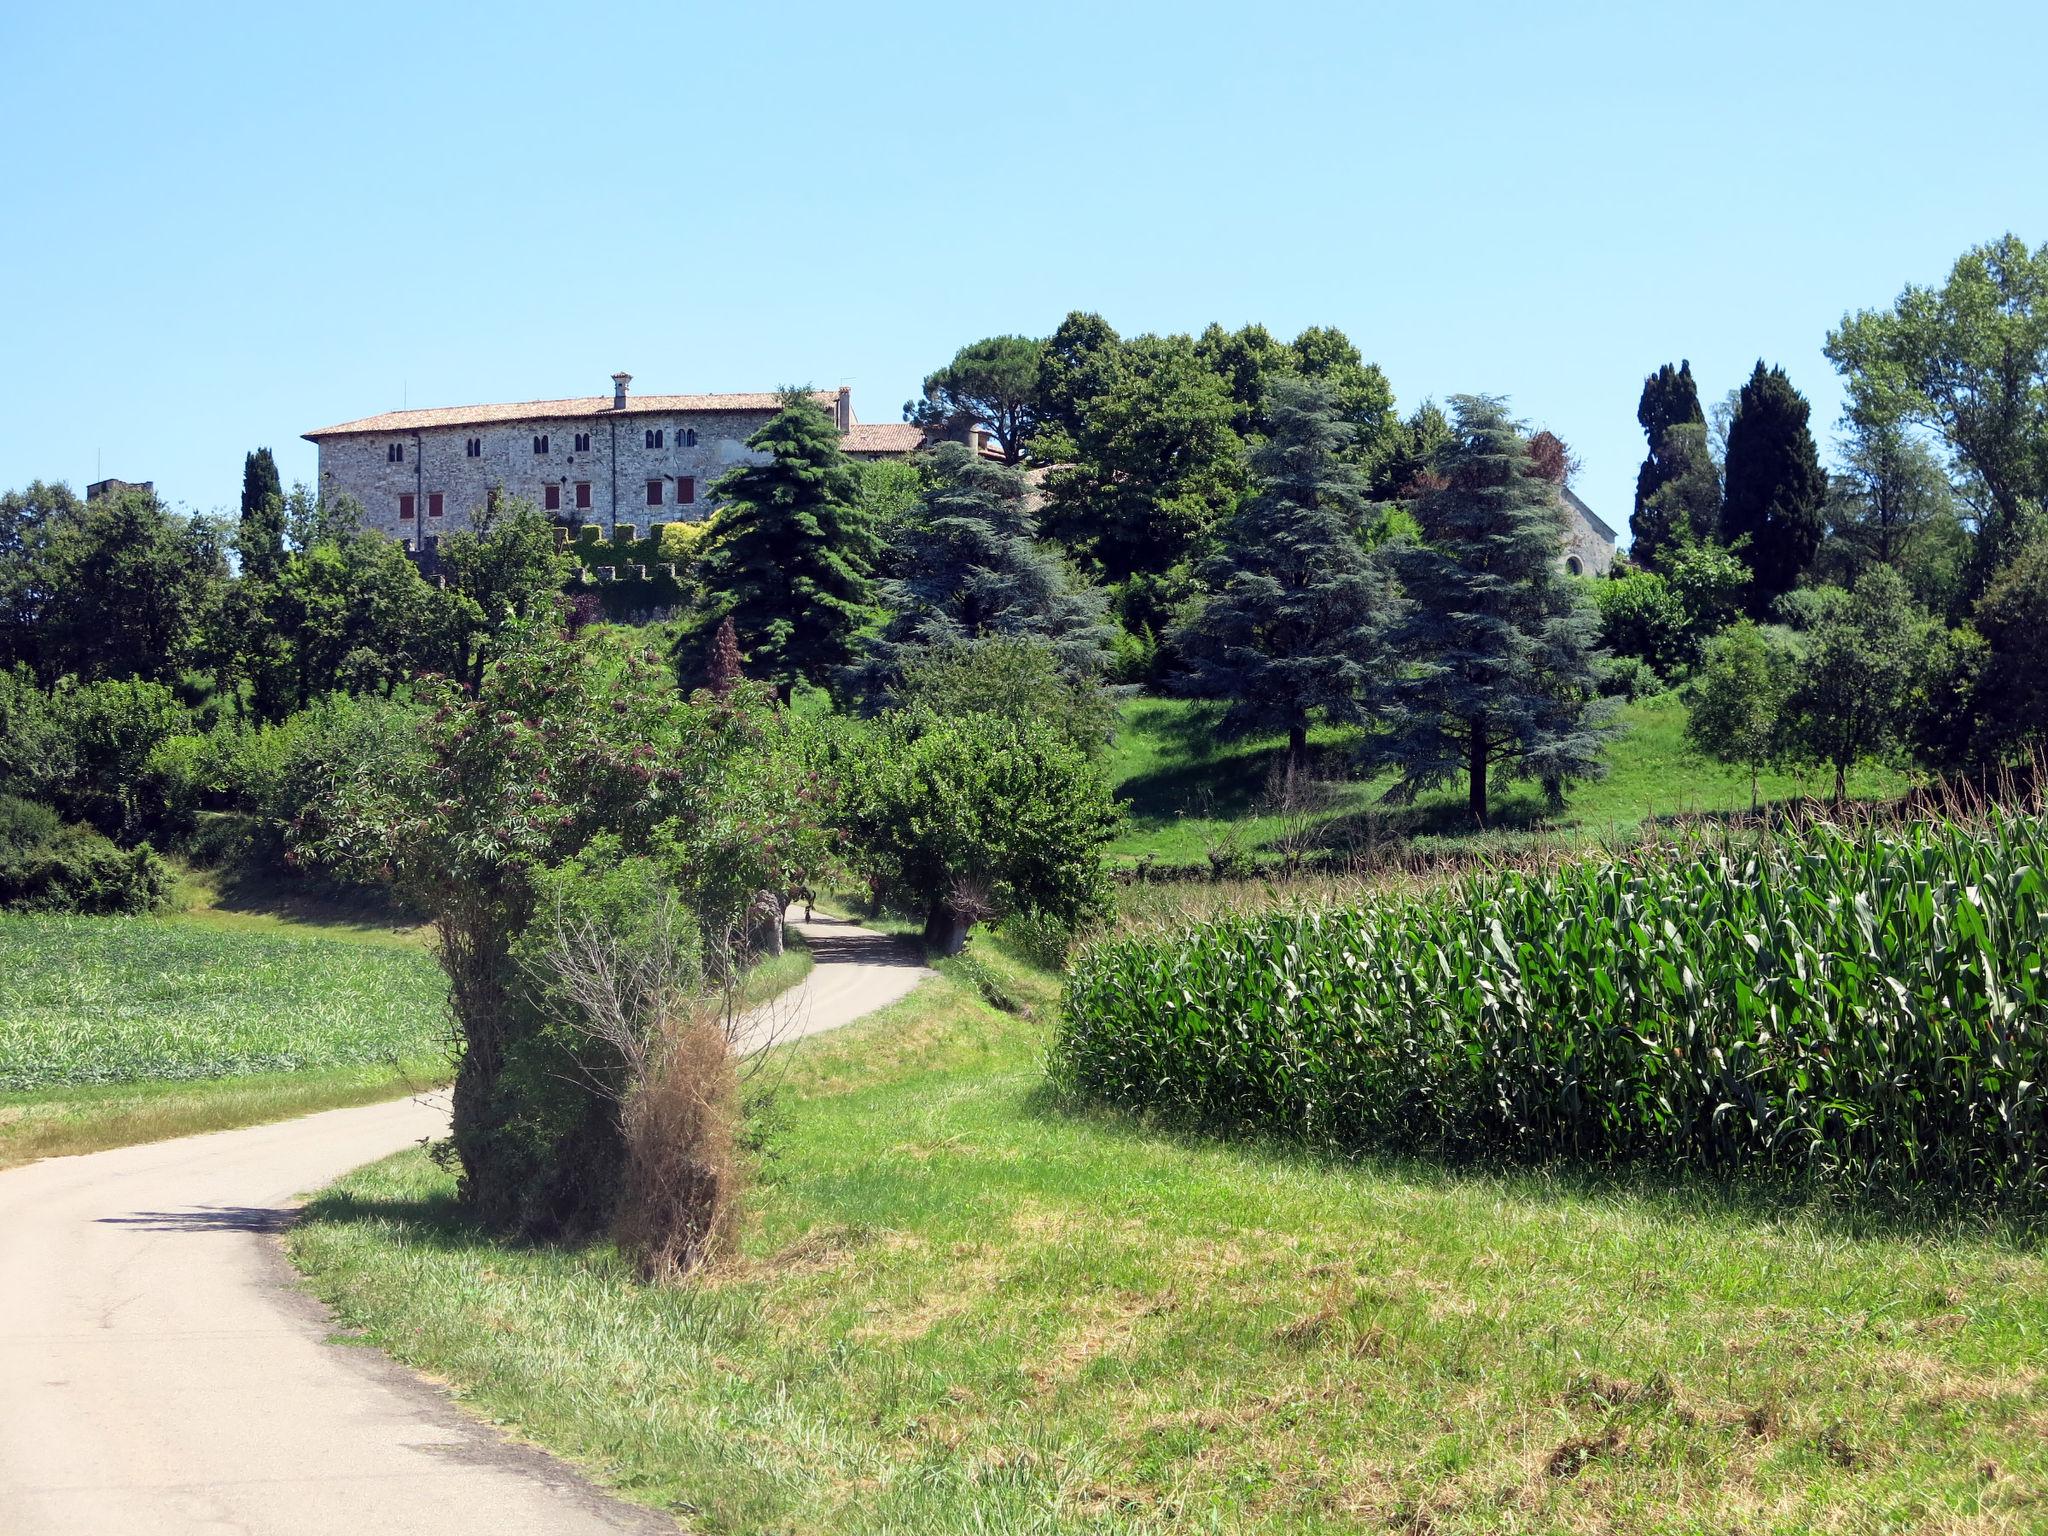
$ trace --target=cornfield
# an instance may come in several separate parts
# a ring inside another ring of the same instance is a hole
[[[1342,910],[1224,917],[1169,935],[1105,939],[1081,954],[1070,977],[1050,1068],[1069,1094],[1346,1145],[1429,1146],[1529,1158],[1647,1159],[1905,1191],[1931,1184],[2003,1197],[2039,1195],[2048,1176],[2043,945],[2048,926],[2048,818],[1992,813],[1896,826],[1814,824],[1769,836],[1696,838],[1543,869],[1492,872],[1366,899]]]

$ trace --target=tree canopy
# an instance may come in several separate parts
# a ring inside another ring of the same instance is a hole
[[[1809,426],[1810,407],[1780,367],[1767,368],[1760,359],[1743,389],[1729,432],[1721,526],[1724,538],[1741,549],[1753,575],[1751,601],[1754,611],[1765,612],[1772,601],[1798,584],[1812,563],[1824,530],[1827,482]]]
[[[925,378],[920,401],[906,403],[904,416],[942,435],[963,437],[967,430],[978,425],[987,429],[1009,466],[1019,465],[1038,426],[1038,405],[1043,341],[1007,334],[964,345],[947,365]]]

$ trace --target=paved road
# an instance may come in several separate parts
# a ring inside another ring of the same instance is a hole
[[[299,1290],[275,1240],[302,1192],[447,1127],[443,1102],[403,1101],[241,1130],[43,1162],[0,1174],[0,1536],[153,1536],[199,1532],[265,1536],[561,1536],[675,1529],[665,1518],[606,1499],[558,1461],[506,1441],[374,1350],[332,1342],[325,1310]],[[830,921],[799,925],[816,947],[820,964],[774,1016],[782,1038],[837,1027],[905,993],[927,974],[875,934]]]
[[[902,998],[931,974],[907,945],[846,920],[824,917],[802,921],[800,906],[792,906],[786,926],[803,936],[817,962],[803,982],[740,1022],[737,1044],[743,1049],[753,1049],[765,1041],[784,1041],[837,1028]]]

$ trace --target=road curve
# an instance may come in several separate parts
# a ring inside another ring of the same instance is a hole
[[[446,1130],[446,1104],[435,1098],[340,1110],[264,1126],[47,1161],[0,1174],[0,1533],[11,1536],[158,1536],[229,1532],[253,1536],[520,1536],[675,1530],[666,1518],[607,1498],[559,1461],[512,1443],[460,1412],[446,1396],[368,1348],[333,1341],[326,1311],[299,1287],[276,1241],[301,1195],[354,1167]],[[818,965],[782,1008],[761,1014],[781,1039],[836,1027],[901,996],[928,974],[884,939],[846,923],[797,924],[818,950]]]

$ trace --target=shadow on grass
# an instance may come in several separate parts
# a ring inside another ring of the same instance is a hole
[[[451,1188],[424,1195],[363,1196],[344,1189],[331,1189],[316,1196],[299,1211],[296,1222],[333,1226],[374,1226],[394,1230],[406,1244],[451,1252],[482,1248],[547,1246],[517,1242],[495,1235],[472,1215]]]
[[[1037,1122],[1086,1127],[1094,1135],[1134,1146],[1164,1144],[1183,1152],[1239,1157],[1265,1167],[1303,1169],[1335,1176],[1361,1171],[1450,1194],[1465,1193],[1522,1201],[1625,1206],[1638,1215],[1671,1222],[1711,1220],[1755,1226],[1802,1225],[1855,1242],[1956,1240],[2035,1254],[2048,1247],[2048,1202],[2018,1203],[1955,1189],[1846,1190],[1791,1177],[1716,1171],[1649,1160],[1532,1159],[1456,1148],[1327,1144],[1230,1122],[1209,1122],[1066,1097],[1043,1082],[1023,1096],[1021,1110]]]

